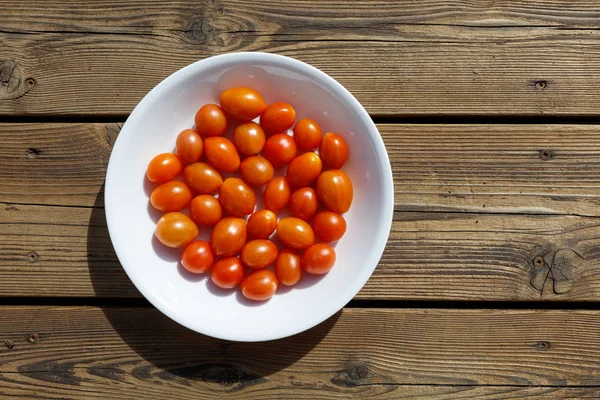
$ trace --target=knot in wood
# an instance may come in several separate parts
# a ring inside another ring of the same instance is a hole
[[[365,379],[369,376],[369,372],[368,367],[364,364],[361,363],[357,364],[353,364],[342,370],[338,371],[335,377],[331,379],[332,383],[344,387],[351,387],[355,386],[359,384]]]
[[[19,88],[22,80],[20,68],[16,62],[11,60],[0,60],[0,98],[4,97],[9,98],[15,97],[12,95],[18,95]]]
[[[14,348],[15,344],[12,340],[6,340],[5,342],[5,346],[10,350]]]

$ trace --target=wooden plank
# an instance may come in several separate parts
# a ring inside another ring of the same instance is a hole
[[[599,311],[388,309],[345,309],[316,328],[284,340],[252,344],[220,341],[194,333],[178,325],[153,309],[70,307],[4,307],[0,308],[0,338],[5,344],[0,352],[0,395],[75,398],[110,397],[114,399],[137,398],[196,398],[275,399],[291,395],[295,398],[362,398],[395,399],[420,395],[429,398],[560,398],[564,396],[596,398],[600,393],[600,351],[597,346],[600,336]],[[38,342],[32,345],[26,339],[34,333]]]
[[[396,212],[386,250],[377,269],[357,298],[387,300],[469,300],[524,301],[548,300],[561,301],[598,301],[600,297],[600,223],[598,218],[573,216]],[[103,208],[86,208],[0,204],[0,296],[140,297],[122,269],[110,244]]]
[[[43,8],[34,0],[16,1],[3,0],[2,4],[2,29],[0,33],[0,115],[125,115],[158,82],[181,67],[208,56],[233,51],[267,51],[291,56],[310,63],[333,76],[354,93],[370,113],[378,115],[598,115],[600,97],[595,84],[600,78],[599,5],[592,1],[565,4],[555,0],[512,1],[499,3],[460,1],[449,3],[436,0],[402,2],[371,0],[361,2],[283,1],[270,2],[233,0],[187,1],[80,1],[75,13],[71,2],[63,0],[46,1]]]

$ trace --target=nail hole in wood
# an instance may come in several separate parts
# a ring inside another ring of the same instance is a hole
[[[544,266],[545,264],[544,258],[540,256],[534,258],[533,263],[534,266],[540,268]]]
[[[540,89],[541,90],[546,88],[548,84],[547,81],[543,80],[539,80],[541,81],[535,81],[535,85],[536,89]]]
[[[552,156],[552,154],[550,150],[544,149],[546,150],[540,150],[539,154],[539,158],[544,161],[549,160]]]
[[[37,253],[33,251],[27,254],[27,260],[31,263],[35,263],[39,257]]]
[[[38,343],[39,339],[39,336],[35,333],[31,333],[27,336],[27,340],[30,344],[34,344]]]
[[[25,81],[25,86],[28,90],[29,89],[33,88],[35,84],[35,80],[32,78],[27,78]]]
[[[547,351],[550,347],[551,346],[549,342],[545,341],[540,341],[536,343],[535,347],[536,347],[538,351]]]

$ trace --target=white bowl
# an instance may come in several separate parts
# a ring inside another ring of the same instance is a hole
[[[333,315],[357,294],[377,266],[388,238],[393,214],[394,195],[391,168],[385,147],[376,127],[363,107],[343,86],[322,71],[292,58],[266,53],[232,53],[204,59],[175,72],[150,91],[135,108],[121,130],[112,152],[107,173],[105,191],[106,216],[111,239],[117,255],[127,274],[142,294],[156,307],[170,318],[195,331],[218,338],[240,341],[261,341],[286,337],[309,329]],[[350,210],[345,216],[348,225],[346,234],[336,245],[337,260],[333,269],[323,277],[305,276],[298,285],[290,289],[282,285],[273,298],[266,302],[256,303],[245,300],[238,290],[228,291],[217,289],[206,275],[194,276],[185,272],[178,262],[180,252],[163,248],[154,238],[155,223],[159,215],[149,207],[148,197],[151,187],[145,179],[146,166],[156,154],[173,150],[177,134],[182,130],[193,126],[195,113],[202,104],[217,103],[221,91],[236,86],[247,86],[259,90],[266,102],[287,101],[295,107],[298,119],[306,117],[316,120],[325,132],[338,132],[346,139],[350,150],[349,162],[343,168],[353,181],[355,196]]]

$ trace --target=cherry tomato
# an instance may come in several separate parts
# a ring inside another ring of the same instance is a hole
[[[294,109],[290,104],[283,102],[275,102],[268,106],[261,115],[260,120],[260,124],[267,135],[285,132],[286,131],[293,126],[296,117],[296,113]]]
[[[294,251],[290,249],[281,250],[275,262],[275,273],[278,281],[287,286],[295,285],[300,279],[302,274],[301,259],[299,255]]]
[[[199,161],[203,153],[203,141],[199,134],[195,131],[191,129],[184,129],[178,136],[176,142],[176,147],[178,155],[182,158],[185,163],[190,164]]]
[[[197,194],[209,194],[214,193],[219,190],[223,182],[223,180],[219,172],[206,163],[199,162],[187,166],[184,171],[184,176],[186,184]]]
[[[218,200],[211,195],[200,195],[192,199],[189,208],[191,217],[198,225],[209,226],[215,225],[222,217],[222,209]]]
[[[315,237],[312,229],[308,223],[298,218],[292,217],[283,218],[279,221],[276,229],[279,240],[286,246],[295,249],[304,249],[314,244]]]
[[[267,269],[263,269],[254,272],[244,279],[241,285],[242,293],[247,299],[258,301],[262,301],[270,299],[276,291],[278,286],[278,282],[274,273]]]
[[[261,126],[253,122],[247,122],[237,125],[233,132],[233,142],[239,153],[246,155],[255,155],[261,152],[265,144],[266,140],[265,134]]]
[[[227,217],[222,219],[214,226],[211,237],[211,241],[214,252],[216,256],[233,256],[241,251],[246,241],[247,233],[246,226],[246,222],[244,219],[235,217]]]
[[[253,189],[248,186],[244,181],[238,178],[227,178],[221,187],[219,193],[219,200],[224,210],[229,213],[236,216],[242,216],[250,214],[253,212],[256,204],[256,197]]]
[[[147,176],[150,181],[156,183],[163,183],[172,180],[181,173],[184,167],[184,164],[181,158],[177,155],[170,153],[162,153],[152,159],[148,166],[147,172]]]
[[[267,239],[275,231],[277,224],[277,215],[273,212],[269,210],[259,210],[254,213],[248,218],[247,225],[247,231],[249,236],[258,239]]]
[[[324,242],[331,242],[339,240],[345,233],[347,225],[343,216],[337,213],[329,211],[323,211],[315,215],[312,223],[312,227],[316,238]]]
[[[300,219],[307,220],[313,217],[317,211],[318,207],[318,199],[317,194],[314,189],[307,187],[298,189],[292,193],[288,206],[291,214],[295,217]]]
[[[216,262],[213,266],[211,272],[211,279],[215,285],[223,289],[230,289],[240,285],[244,277],[244,269],[238,257],[227,257]]]
[[[314,121],[308,118],[304,118],[297,122],[295,126],[293,131],[294,139],[299,149],[307,151],[312,150],[316,148],[320,145],[322,138],[322,131],[319,125]]]
[[[348,158],[349,150],[345,140],[340,135],[333,133],[326,133],[322,141],[319,149],[319,153],[326,168],[333,169],[340,169],[346,162]]]
[[[185,214],[178,212],[171,212],[163,215],[159,220],[156,226],[155,235],[161,243],[168,247],[175,248],[184,247],[193,241],[198,235],[198,228],[194,222]]]
[[[253,89],[245,87],[236,87],[224,91],[220,97],[220,104],[224,112],[232,118],[243,121],[249,121],[261,115],[267,106],[261,95]]]
[[[194,241],[186,246],[182,254],[181,261],[184,268],[190,272],[195,273],[203,273],[210,269],[214,262],[214,257],[210,243],[203,241]]]
[[[351,205],[353,198],[353,187],[350,178],[341,170],[330,170],[322,172],[317,181],[316,187],[319,198],[325,205],[333,211],[340,213],[344,213],[347,212]]]
[[[206,159],[217,169],[224,172],[234,172],[238,170],[240,165],[240,157],[235,147],[231,141],[223,137],[210,137],[205,140],[204,144]]]
[[[190,202],[192,198],[192,192],[183,182],[177,181],[170,181],[160,185],[153,190],[151,194],[151,203],[154,208],[161,211],[168,212],[178,211],[186,207]]]
[[[278,255],[278,248],[272,241],[264,239],[258,239],[247,242],[244,246],[241,252],[241,259],[244,264],[245,265],[251,268],[259,269],[264,268],[274,263]]]
[[[319,176],[322,170],[322,163],[320,157],[313,152],[307,152],[295,158],[289,165],[286,172],[286,177],[291,187],[299,187],[308,186],[314,182]]]
[[[276,212],[282,209],[287,205],[290,198],[290,187],[285,177],[278,177],[271,180],[266,186],[264,192],[264,205],[266,209]]]
[[[329,245],[324,243],[318,243],[307,248],[302,258],[302,266],[306,272],[319,275],[327,273],[333,266],[335,264],[336,258],[335,250]]]
[[[240,172],[245,182],[253,186],[261,186],[269,182],[272,178],[274,174],[274,169],[270,162],[266,158],[259,156],[252,156],[243,160],[240,165]]]
[[[271,136],[267,141],[265,145],[263,154],[272,164],[275,168],[279,168],[290,163],[296,156],[297,152],[296,145],[292,137],[283,133]]]
[[[221,136],[226,131],[227,125],[227,120],[221,108],[215,104],[206,104],[199,109],[195,116],[196,131],[202,136],[206,137]]]

